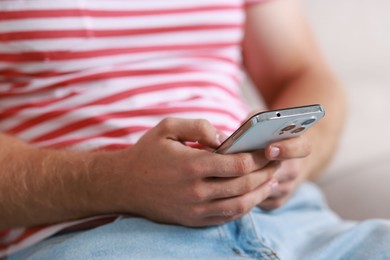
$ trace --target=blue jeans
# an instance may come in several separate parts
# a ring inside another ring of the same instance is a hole
[[[343,221],[328,209],[322,195],[314,185],[305,182],[297,191],[290,201],[282,208],[269,212],[255,208],[247,215],[239,219],[223,225],[204,228],[190,228],[179,226],[158,224],[141,218],[123,218],[109,224],[87,231],[55,236],[14,255],[10,259],[158,259],[285,259],[289,260],[298,259],[332,260],[339,259],[390,259],[390,221],[378,220],[371,220],[359,223]]]

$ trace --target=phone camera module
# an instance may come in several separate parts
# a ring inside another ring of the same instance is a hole
[[[281,130],[282,132],[287,131],[289,131],[295,128],[297,126],[293,124],[292,124],[290,125],[289,125],[285,127],[282,129]]]
[[[316,122],[316,120],[312,118],[313,119],[308,119],[301,123],[301,125],[308,125],[314,122],[315,120]]]

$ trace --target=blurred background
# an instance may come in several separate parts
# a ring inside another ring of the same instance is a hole
[[[369,218],[390,218],[390,14],[390,0],[340,0],[336,1],[322,0],[299,0],[302,4],[318,43],[333,70],[344,85],[349,99],[348,107],[349,111],[346,123],[346,127],[337,153],[332,163],[318,182],[325,194],[331,207],[343,217],[349,219],[361,220]],[[250,102],[255,102],[253,94],[249,88],[247,95]]]
[[[331,207],[345,217],[352,219],[363,219],[373,217],[390,218],[390,14],[390,0],[340,0],[336,1],[318,0],[301,0],[319,44],[332,68],[344,84],[349,100],[349,114],[343,138],[335,158],[326,173],[319,182],[327,196]]]

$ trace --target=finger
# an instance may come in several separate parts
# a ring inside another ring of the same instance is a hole
[[[206,185],[204,185],[204,189],[208,191],[207,199],[211,200],[227,198],[236,197],[250,192],[254,190],[258,187],[264,184],[272,179],[275,174],[277,167],[278,166],[274,163],[268,165],[259,171],[256,171],[244,176],[239,177],[227,178],[210,178],[206,179]]]
[[[198,159],[202,161],[202,174],[201,172],[203,178],[212,177],[236,177],[243,176],[258,170],[264,168],[269,162],[265,157],[262,151],[257,151],[249,153],[229,154],[222,154],[212,153],[204,151],[200,151],[198,154]]]
[[[283,174],[278,171],[278,172],[275,173],[275,178],[278,180],[280,184],[287,183],[294,181],[297,177],[296,175],[287,173],[288,174]]]
[[[282,188],[280,189],[274,189],[271,193],[269,197],[266,199],[277,199],[285,197],[289,195],[290,191]],[[279,183],[279,187],[284,187],[282,186],[284,185]]]
[[[284,205],[287,200],[287,198],[268,198],[259,205],[260,207],[261,208],[265,210],[273,210],[279,208],[283,205]]]
[[[308,156],[311,152],[311,144],[309,140],[304,136],[300,136],[298,137],[292,138],[273,143],[267,146],[265,150],[265,156],[270,160],[281,160],[297,158],[302,158]]]
[[[240,214],[229,216],[230,215],[222,216],[217,216],[207,217],[202,219],[200,227],[205,226],[217,225],[221,225],[228,222],[232,221],[241,217],[245,215],[246,213],[242,214]],[[229,214],[229,212],[225,212],[228,214]]]
[[[162,135],[174,140],[182,142],[197,142],[203,145],[213,147],[215,148],[221,144],[221,134],[209,121],[202,119],[191,119],[171,118],[167,118],[158,123],[158,128],[162,133]]]
[[[271,179],[271,180],[264,184],[259,186],[254,190],[248,193],[235,197],[226,199],[218,200],[214,200],[204,207],[203,217],[232,217],[245,214],[251,210],[255,206],[259,204],[267,198],[270,194],[276,181],[275,179]]]

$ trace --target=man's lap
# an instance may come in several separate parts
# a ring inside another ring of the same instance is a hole
[[[239,259],[243,258],[264,259],[278,259],[277,255],[282,259],[390,259],[390,254],[387,249],[390,244],[390,222],[382,221],[369,221],[359,224],[342,221],[328,209],[321,194],[316,187],[310,184],[304,184],[284,207],[270,212],[263,211],[257,208],[242,218],[224,225],[205,228],[189,228],[178,226],[157,224],[141,218],[124,218],[103,226],[91,230],[58,236],[46,240],[9,258],[18,259],[26,257],[33,259],[192,259],[198,258],[215,259]]]

